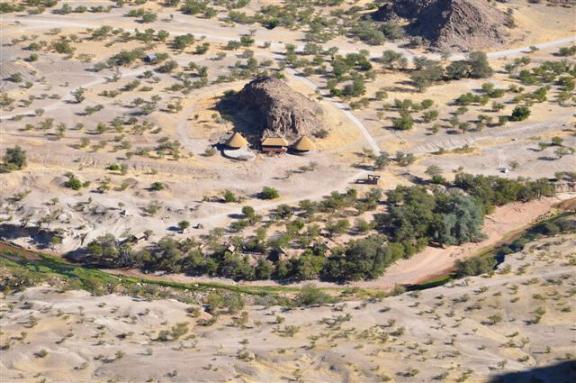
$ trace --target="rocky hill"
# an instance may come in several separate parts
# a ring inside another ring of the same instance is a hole
[[[423,37],[433,45],[441,48],[465,50],[472,50],[495,46],[504,43],[508,35],[506,25],[510,25],[510,17],[497,9],[485,0],[396,0],[386,4],[373,14],[373,18],[380,21],[388,21],[396,19],[405,19],[409,21],[408,30],[411,34]]]
[[[237,107],[241,108],[244,114],[249,114],[256,124],[261,137],[276,136],[281,136],[291,140],[303,135],[313,135],[322,129],[322,108],[314,102],[303,95],[293,90],[285,83],[279,79],[268,77],[263,77],[254,80],[249,83],[236,95],[233,100]]]

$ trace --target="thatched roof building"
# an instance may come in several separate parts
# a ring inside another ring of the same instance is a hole
[[[304,153],[312,151],[316,149],[316,145],[314,143],[309,137],[304,135],[294,143],[292,147],[295,151],[299,152]]]
[[[248,142],[239,132],[235,132],[228,140],[225,144],[230,148],[235,149],[239,149],[247,146]]]
[[[261,148],[264,153],[285,153],[289,144],[287,140],[282,137],[265,137],[261,142]]]

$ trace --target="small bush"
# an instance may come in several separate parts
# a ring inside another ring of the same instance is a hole
[[[333,302],[333,298],[312,284],[306,284],[301,290],[297,296],[295,300],[296,304],[300,306],[304,306],[319,305]]]
[[[161,182],[153,182],[150,187],[149,190],[152,191],[160,191],[165,189],[167,187]]]
[[[270,200],[279,198],[280,197],[279,193],[275,188],[265,186],[262,190],[259,195],[259,198],[266,200]]]

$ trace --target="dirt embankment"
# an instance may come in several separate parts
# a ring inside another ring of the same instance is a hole
[[[61,383],[117,381],[122,382],[281,382],[334,383],[419,382],[501,382],[534,381],[573,382],[573,363],[565,358],[574,351],[573,326],[576,319],[572,292],[576,279],[575,266],[570,266],[576,244],[576,234],[538,240],[519,253],[510,254],[494,275],[469,278],[439,287],[378,300],[355,300],[322,306],[285,310],[280,306],[261,304],[243,306],[242,313],[230,314],[222,312],[213,320],[200,303],[188,298],[185,303],[171,299],[145,300],[112,294],[97,296],[84,291],[66,291],[44,286],[5,296],[0,302],[2,336],[0,340],[0,374],[2,382],[57,382]]]

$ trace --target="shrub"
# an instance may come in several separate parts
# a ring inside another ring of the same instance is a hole
[[[35,353],[34,352],[34,356],[38,358],[43,358],[47,356],[48,354],[48,352],[44,349],[43,349],[39,351]]]
[[[496,265],[496,259],[491,256],[481,256],[463,260],[458,260],[456,264],[456,274],[458,277],[473,276],[484,274],[492,271]]]
[[[414,124],[414,121],[410,114],[408,113],[403,112],[399,118],[395,118],[393,121],[393,125],[394,129],[399,130],[408,130],[412,128]]]
[[[389,163],[390,161],[389,154],[385,152],[383,152],[375,159],[374,164],[374,168],[378,170],[384,169]]]
[[[150,191],[160,191],[165,189],[166,187],[164,183],[157,181],[151,184],[149,188]]]
[[[224,202],[227,203],[238,202],[238,197],[233,192],[229,190],[225,190],[224,194],[223,195]]]
[[[6,171],[16,170],[20,170],[25,167],[27,162],[26,153],[20,146],[16,146],[12,148],[7,148],[3,157],[3,163],[0,169]]]
[[[181,232],[184,232],[189,226],[190,228],[190,222],[186,220],[185,220],[178,222],[178,227]]]
[[[71,189],[75,190],[79,190],[84,186],[88,186],[88,183],[82,183],[74,174],[70,173],[69,172],[66,176],[68,177],[68,180],[64,182],[64,186]]]
[[[334,299],[312,284],[307,284],[302,288],[298,294],[295,299],[295,303],[300,306],[304,306],[319,305],[332,302]]]
[[[275,189],[271,187],[265,186],[259,194],[259,198],[266,200],[270,200],[279,198],[280,197],[279,192]]]
[[[531,112],[529,108],[529,107],[521,105],[522,106],[516,106],[513,111],[509,119],[511,121],[522,121],[526,119],[530,116]]]
[[[242,209],[242,213],[245,217],[249,219],[255,216],[255,210],[253,207],[249,206],[244,206]]]

